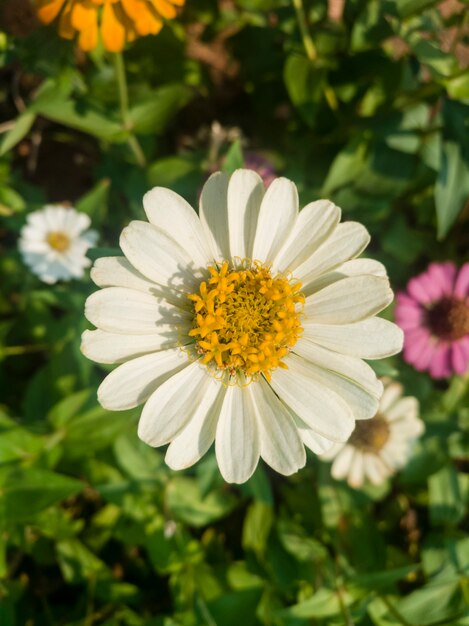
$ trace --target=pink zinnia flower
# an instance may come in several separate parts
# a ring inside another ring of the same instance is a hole
[[[408,282],[407,291],[397,295],[396,304],[396,322],[404,330],[404,359],[420,371],[428,370],[433,378],[447,378],[453,373],[464,374],[469,367],[469,263],[465,263],[459,270],[452,262],[430,264],[427,271],[413,278]]]

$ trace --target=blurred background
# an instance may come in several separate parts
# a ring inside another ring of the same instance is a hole
[[[386,264],[395,291],[432,261],[452,261],[459,266],[469,259],[469,26],[467,4],[454,0],[191,0],[161,3],[165,23],[157,34],[142,35],[129,26],[121,42],[118,24],[98,32],[96,47],[85,41],[111,3],[118,17],[121,3],[91,0],[1,0],[0,5],[0,617],[1,626],[240,626],[429,626],[469,624],[469,541],[467,522],[469,491],[469,375],[435,381],[395,357],[374,365],[378,374],[401,380],[406,394],[418,397],[426,429],[405,469],[382,485],[354,489],[330,476],[330,466],[311,455],[306,468],[288,479],[261,465],[245,486],[224,484],[212,453],[184,474],[170,471],[163,463],[164,452],[139,443],[136,432],[139,410],[111,413],[98,406],[95,391],[109,368],[93,364],[80,354],[84,301],[94,288],[88,276],[47,286],[27,268],[17,246],[27,215],[51,203],[65,204],[87,214],[100,239],[88,258],[117,254],[119,233],[130,220],[143,218],[142,195],[154,185],[170,186],[196,207],[200,189],[211,172],[247,166],[260,172],[267,185],[278,174],[292,179],[299,187],[301,205],[324,196],[342,207],[344,219],[361,221],[373,236],[367,255]],[[60,16],[77,3],[93,13],[91,21],[74,31]],[[54,5],[55,17],[45,14]]]

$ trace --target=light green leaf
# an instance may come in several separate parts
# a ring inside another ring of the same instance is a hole
[[[261,555],[265,552],[269,535],[273,524],[274,515],[272,506],[268,505],[261,501],[254,501],[248,508],[244,522],[242,540],[243,547],[248,550],[250,549]]]
[[[316,68],[306,56],[296,53],[292,53],[287,59],[284,70],[284,80],[289,95],[292,102],[304,120],[308,125],[313,126],[323,96],[326,79],[326,74],[324,70]]]
[[[8,522],[15,522],[32,520],[36,514],[50,506],[80,491],[84,487],[82,482],[64,475],[36,467],[22,470],[17,469],[9,473],[3,481],[3,485],[0,488],[0,519],[4,519]]]
[[[207,496],[202,498],[196,481],[188,478],[178,477],[169,481],[166,490],[166,503],[175,518],[193,526],[200,527],[213,522],[225,516],[231,511],[234,506],[236,501],[234,496],[228,492],[219,489],[211,491]]]
[[[437,214],[438,228],[438,238],[441,240],[446,236],[460,214],[469,195],[469,165],[464,159],[460,145],[452,141],[444,141],[442,148],[441,163],[435,187],[435,201]]]
[[[3,136],[0,146],[0,156],[2,156],[10,150],[26,136],[30,130],[37,116],[33,112],[26,110],[16,119],[14,127]]]
[[[184,86],[179,84],[175,85],[167,85],[148,94],[130,109],[130,119],[132,123],[132,130],[138,134],[158,134],[165,130],[169,122],[179,110],[187,104],[191,97],[191,91]]]
[[[86,213],[96,224],[100,224],[104,219],[107,213],[108,205],[107,207],[110,187],[110,180],[106,178],[101,180],[76,203],[75,208],[79,211]]]

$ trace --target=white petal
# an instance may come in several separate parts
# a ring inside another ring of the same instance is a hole
[[[85,330],[82,336],[81,350],[83,354],[92,360],[100,363],[115,364],[150,353],[178,346],[181,338],[179,331],[170,325],[160,325],[158,334],[139,335],[133,334],[120,334],[99,330]]]
[[[186,354],[178,348],[174,348],[136,358],[119,366],[105,378],[98,390],[98,400],[104,408],[111,410],[122,410],[135,407],[147,400],[159,385],[183,368],[187,367],[189,362]]]
[[[341,212],[339,208],[328,200],[318,200],[307,205],[300,212],[287,239],[283,244],[273,263],[273,274],[279,272],[292,272],[312,255],[333,232],[340,220]]]
[[[311,369],[305,361],[296,355],[290,354],[285,360],[289,369],[278,369],[273,372],[271,386],[283,402],[314,431],[320,435],[336,442],[343,442],[349,437],[354,427],[354,419],[350,407],[335,393],[317,381],[311,373]]]
[[[364,455],[364,471],[365,475],[371,483],[377,485],[381,484],[385,481],[389,474],[389,472],[384,464],[380,458],[375,454],[370,454],[368,453]]]
[[[312,323],[341,324],[353,323],[368,318],[384,309],[394,298],[387,279],[368,275],[367,276],[347,277],[306,298],[304,313]]]
[[[377,378],[373,370],[365,363],[357,358],[341,355],[331,352],[304,339],[300,339],[295,346],[294,350],[309,368],[309,373],[316,381],[342,398],[349,406],[355,419],[367,419],[373,417],[377,412],[382,391],[382,384]]]
[[[268,264],[272,263],[290,233],[298,214],[298,192],[295,184],[286,178],[277,178],[271,184],[267,190],[261,204],[252,254],[251,258]]]
[[[122,257],[102,257],[97,259],[92,267],[90,275],[94,283],[100,287],[112,287],[110,286],[125,287],[151,293],[158,287],[154,282],[149,280],[136,270],[126,258]]]
[[[336,270],[347,276],[355,276],[364,274],[368,274],[376,276],[387,277],[386,267],[381,263],[372,259],[360,258],[362,259],[354,259],[346,262]]]
[[[338,453],[333,463],[331,470],[331,474],[336,480],[340,480],[346,478],[350,470],[351,465],[353,458],[355,454],[355,448],[351,446],[346,444]]]
[[[150,397],[143,408],[138,427],[138,436],[149,445],[156,447],[170,442],[187,425],[199,406],[203,401],[204,395],[211,378],[206,367],[201,365],[197,362],[193,362],[164,382]]]
[[[191,256],[196,266],[207,266],[214,260],[198,216],[192,207],[179,195],[172,190],[161,187],[155,187],[144,195],[143,202],[145,211],[150,223],[158,227],[170,237],[177,237],[178,244]]]
[[[249,389],[251,396],[254,412],[258,421],[260,440],[260,453],[265,462],[278,472],[284,475],[291,475],[306,464],[306,455],[305,450],[292,416],[280,401],[266,381],[261,378],[257,383],[253,383]]]
[[[261,178],[255,171],[240,169],[234,172],[229,181],[227,198],[228,208],[228,219],[230,250],[231,259],[253,259],[252,250],[261,202],[264,194],[264,186]]]
[[[356,449],[355,453],[352,459],[348,476],[348,483],[353,487],[357,488],[362,486],[364,482],[364,455]]]
[[[320,435],[314,431],[302,420],[297,415],[293,415],[294,421],[304,445],[316,454],[320,455],[326,453],[336,446],[340,446],[343,444],[337,444],[331,440]]]
[[[327,286],[340,280],[346,277],[367,275],[379,276],[385,278],[387,277],[386,269],[382,264],[377,261],[369,259],[360,259],[362,258],[348,261],[331,271],[312,280],[307,286],[303,285],[302,289],[302,293],[306,296],[313,294]]]
[[[229,177],[226,173],[218,172],[210,176],[203,187],[200,198],[199,211],[201,223],[208,241],[211,247],[213,257],[217,260],[229,259],[230,254],[228,220],[228,210],[227,197]]]
[[[410,397],[405,397],[396,402],[392,407],[387,409],[386,414],[387,421],[391,421],[403,418],[417,419],[419,412],[419,406],[418,401],[415,397],[409,396]]]
[[[142,221],[132,221],[122,232],[120,239],[120,245],[125,255],[134,267],[147,278],[161,285],[185,291],[193,291],[198,282],[195,276],[200,267],[195,265],[188,252],[183,249],[176,241],[157,227]]]
[[[148,293],[158,297],[162,297],[177,305],[186,306],[188,301],[186,295],[178,291],[168,289],[149,280],[134,268],[132,264],[124,257],[103,257],[96,260],[91,270],[90,276],[95,284],[100,287],[124,287]]]
[[[380,398],[383,392],[383,384],[378,379],[373,369],[361,359],[351,356],[342,355],[317,345],[301,337],[297,342],[293,349],[295,353],[307,360],[329,371],[334,372],[352,381],[356,384],[362,387],[375,397]]]
[[[227,387],[220,414],[216,432],[215,448],[217,461],[222,475],[227,482],[234,483],[243,483],[253,474],[258,463],[260,452],[259,434],[248,387],[244,388],[237,386]]]
[[[215,438],[216,428],[225,393],[225,387],[213,377],[209,377],[203,398],[196,408],[195,412],[186,426],[169,445],[165,458],[167,465],[175,470],[182,470],[195,464],[209,449]]]
[[[323,385],[325,389],[329,390],[340,397],[347,404],[355,419],[368,419],[376,415],[379,405],[379,401],[375,394],[364,388],[352,380],[336,372],[327,369],[302,358],[298,356],[303,362],[304,366],[308,368],[310,376],[315,379],[317,383]]]
[[[338,353],[369,359],[380,359],[397,353],[402,349],[403,339],[403,332],[397,325],[381,318],[374,317],[351,324],[336,325],[318,324],[312,324],[307,321],[303,322],[304,330],[303,337]]]
[[[403,389],[402,385],[396,382],[393,382],[385,385],[383,395],[380,402],[380,413],[386,413],[389,408],[394,405],[397,400],[403,395]]]
[[[310,256],[303,264],[296,268],[294,277],[301,281],[307,290],[309,283],[321,275],[331,271],[332,269],[337,268],[345,262],[360,254],[366,247],[370,240],[369,234],[365,227],[356,222],[347,222],[339,224],[332,234],[315,253]]]
[[[186,313],[164,300],[142,292],[119,287],[109,287],[96,292],[90,295],[85,304],[85,316],[93,324],[102,330],[124,334],[150,334],[158,332],[161,324],[171,324],[176,329],[187,326],[186,320],[190,318],[190,313]]]

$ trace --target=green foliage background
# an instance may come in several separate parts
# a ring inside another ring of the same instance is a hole
[[[327,196],[343,208],[344,218],[362,221],[373,235],[369,255],[386,263],[395,290],[432,260],[454,260],[458,265],[468,259],[469,120],[468,33],[464,11],[449,16],[432,0],[347,0],[341,21],[329,18],[327,1],[276,0],[188,0],[180,18],[166,26],[159,36],[136,40],[120,58],[100,50],[86,56],[56,35],[55,26],[38,27],[24,2],[13,20],[8,0],[2,4],[1,64],[0,231],[0,625],[127,626],[428,626],[469,624],[469,538],[466,526],[469,495],[469,376],[438,383],[406,366],[399,356],[377,365],[377,372],[401,379],[407,394],[418,396],[427,429],[408,466],[384,487],[354,491],[331,478],[329,466],[311,456],[306,469],[287,479],[262,466],[244,487],[223,484],[212,453],[186,473],[173,473],[163,464],[163,452],[140,444],[135,433],[139,410],[110,414],[96,403],[96,389],[107,370],[88,361],[79,352],[84,300],[93,289],[89,279],[48,287],[30,274],[20,259],[16,242],[27,213],[50,202],[67,200],[89,214],[100,235],[100,248],[92,251],[93,258],[114,253],[120,229],[132,219],[142,219],[141,195],[153,185],[170,186],[194,204],[208,172],[223,166],[229,172],[242,165],[245,151],[258,151],[271,159],[278,172],[297,182],[302,203]],[[213,133],[214,120],[230,131]],[[127,74],[128,104],[122,74]]]

